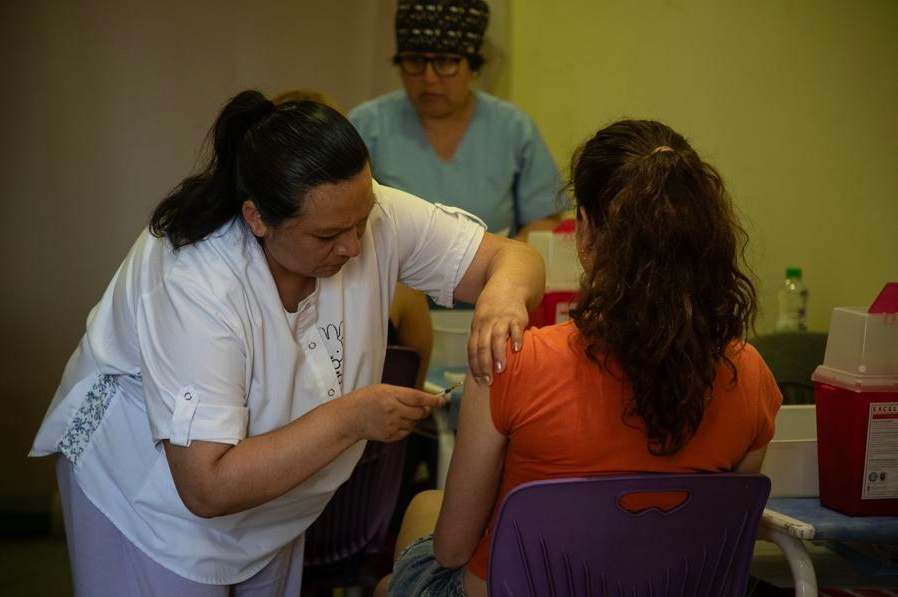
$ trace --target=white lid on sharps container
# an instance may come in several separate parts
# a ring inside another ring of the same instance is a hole
[[[871,313],[865,308],[839,307],[833,309],[824,360],[812,375],[812,380],[857,392],[886,391],[898,392],[898,313]]]

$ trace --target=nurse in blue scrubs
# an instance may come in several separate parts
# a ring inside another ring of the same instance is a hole
[[[481,47],[489,19],[489,6],[481,0],[427,0],[413,3],[399,2],[395,24],[397,52],[392,61],[398,68],[404,88],[356,106],[349,118],[359,131],[370,151],[374,178],[381,183],[407,191],[431,201],[459,207],[480,217],[492,233],[524,239],[528,230],[550,229],[557,225],[562,183],[556,166],[533,120],[514,105],[471,87],[484,62]]]

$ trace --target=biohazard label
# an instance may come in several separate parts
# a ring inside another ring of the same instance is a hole
[[[889,499],[898,498],[898,402],[879,402],[870,404],[867,436],[864,481],[861,499]]]

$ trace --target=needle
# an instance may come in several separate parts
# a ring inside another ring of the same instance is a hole
[[[447,387],[437,394],[444,396],[449,401],[452,392],[456,389],[460,387],[464,382],[463,380],[460,380]]]

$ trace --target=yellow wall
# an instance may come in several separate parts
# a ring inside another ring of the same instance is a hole
[[[510,13],[510,99],[534,117],[561,167],[566,169],[571,150],[599,127],[621,117],[660,119],[686,136],[701,155],[721,170],[751,235],[749,257],[758,279],[763,311],[757,331],[769,331],[776,313],[775,290],[787,265],[801,266],[810,291],[809,322],[812,329],[827,330],[832,307],[868,305],[887,280],[898,280],[898,3],[893,0],[846,2],[842,0],[677,0],[566,0],[562,2],[512,1]]]

